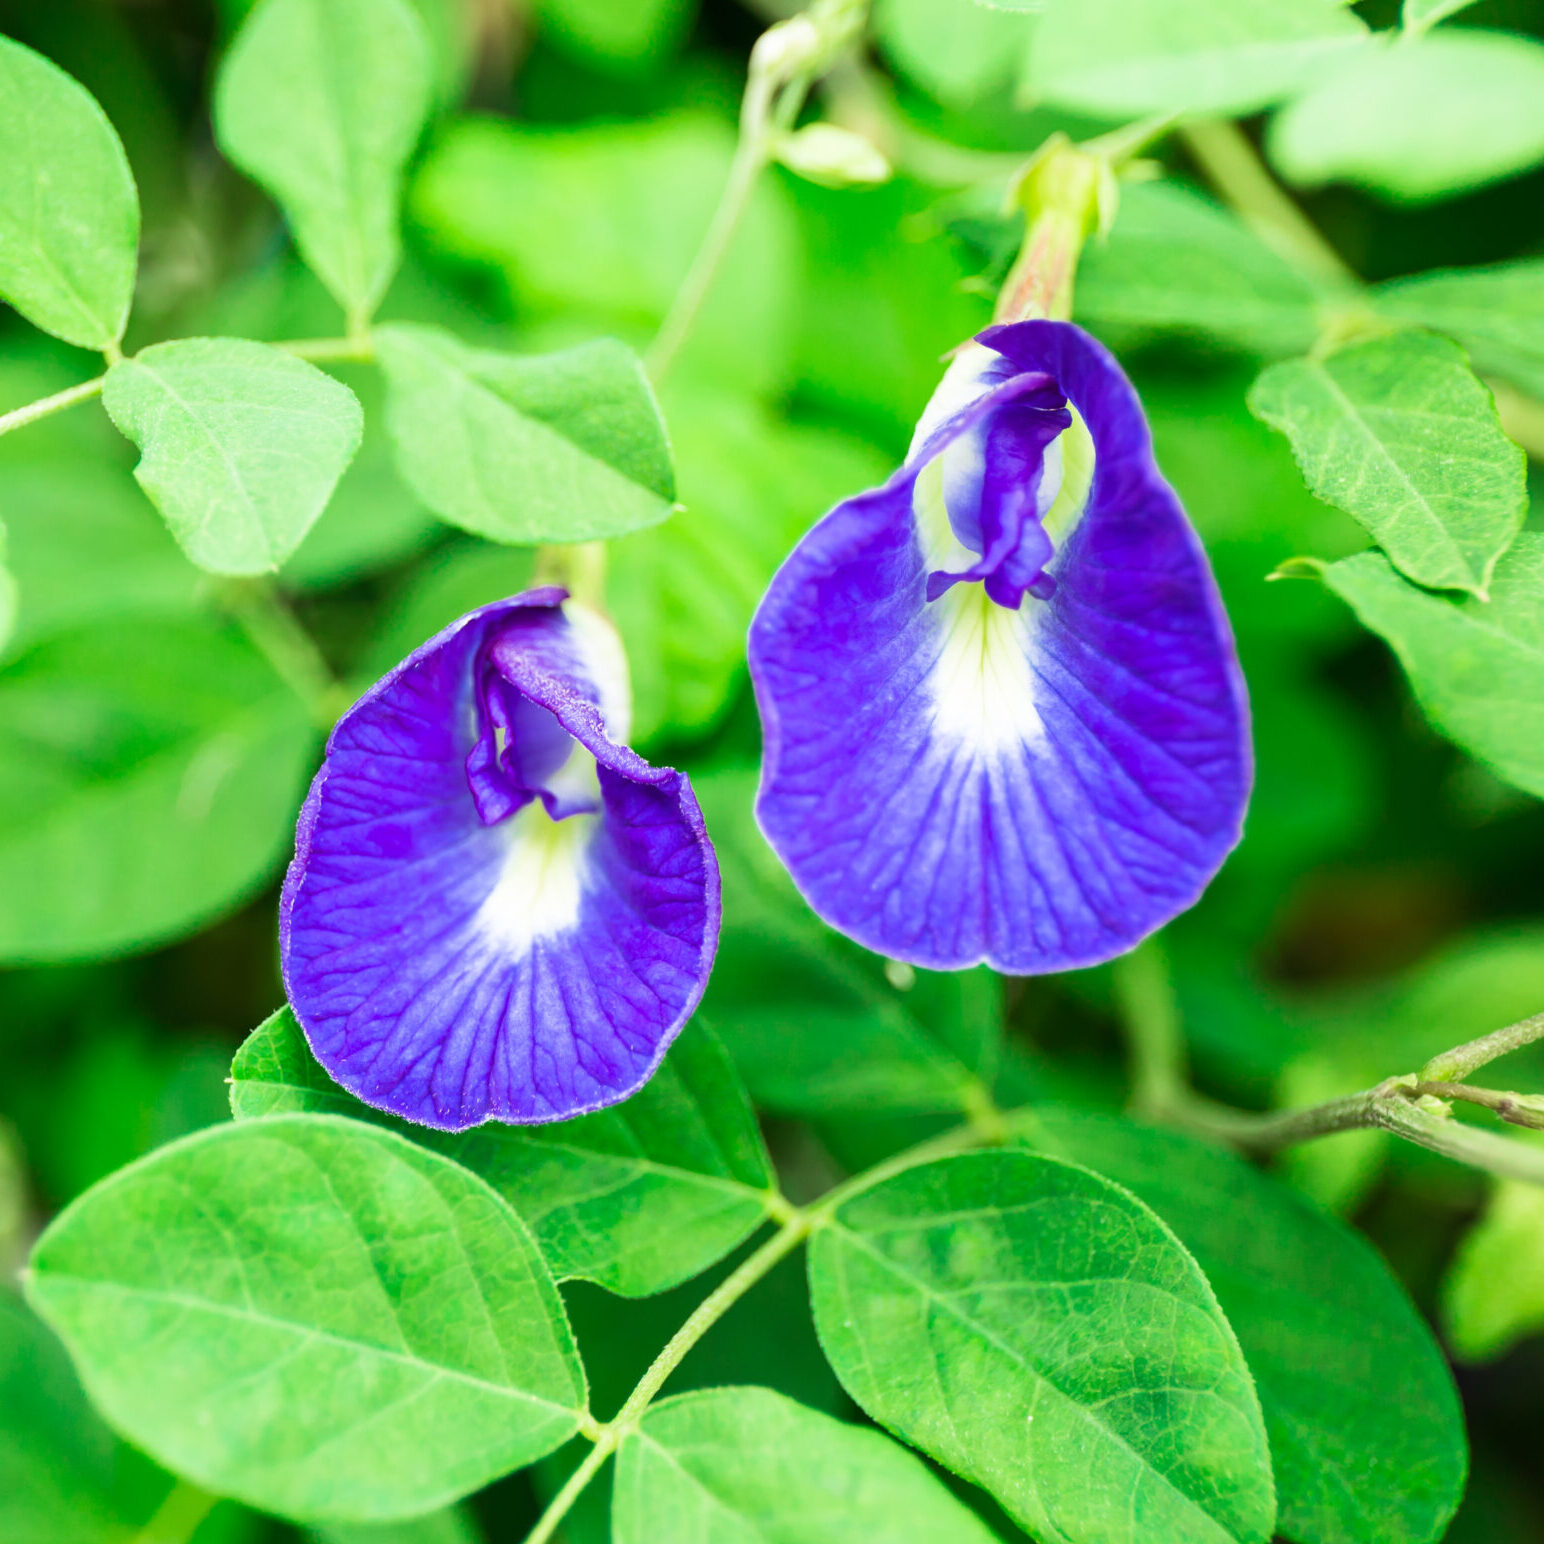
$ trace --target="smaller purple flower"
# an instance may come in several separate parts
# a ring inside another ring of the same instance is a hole
[[[281,904],[281,955],[289,999],[318,1059],[336,1081],[367,1103],[425,1125],[456,1131],[490,1119],[526,1124],[567,1119],[625,1099],[648,1079],[702,995],[716,946],[720,915],[718,870],[695,797],[683,773],[651,766],[624,745],[629,713],[625,659],[613,628],[555,588],[540,588],[477,610],[445,629],[374,686],[339,720],[303,810]]]
[[[1251,778],[1247,701],[1226,617],[1200,543],[1156,466],[1139,400],[1113,358],[1080,327],[1034,319],[990,328],[957,355],[924,414],[905,465],[884,485],[839,504],[800,543],[775,576],[752,624],[748,656],[765,732],[758,814],[764,832],[811,906],[832,925],[871,949],[917,965],[950,970],[985,962],[1006,973],[1039,973],[1095,963],[1121,953],[1195,901],[1239,836]]]

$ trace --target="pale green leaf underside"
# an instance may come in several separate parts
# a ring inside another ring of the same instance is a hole
[[[0,295],[37,326],[83,348],[106,349],[122,337],[132,299],[137,262],[139,213],[136,188],[122,145],[101,108],[84,88],[48,60],[11,39],[0,37]]]
[[[71,1349],[95,1403],[134,1442],[209,1490],[296,1519],[383,1520],[437,1507],[551,1451],[572,1435],[585,1404],[585,1380],[557,1292],[524,1225],[496,1195],[458,1166],[378,1127],[312,1114],[216,1127],[157,1151],[92,1188],[55,1220],[34,1249],[28,1285],[30,1298]]]
[[[300,254],[353,319],[367,318],[384,292],[399,261],[399,215],[403,169],[426,120],[431,100],[432,59],[421,19],[406,0],[261,0],[232,44],[217,79],[214,108],[216,135],[226,155],[274,196],[290,222]]]
[[[490,539],[512,543],[571,542],[612,537],[658,523],[671,513],[674,485],[663,421],[636,358],[620,344],[604,339],[550,355],[516,356],[469,348],[447,333],[429,327],[394,325],[378,331],[378,353],[388,381],[388,420],[399,467],[406,481],[439,517]]]
[[[220,574],[249,575],[274,570],[294,551],[321,513],[359,445],[364,423],[359,403],[346,387],[299,358],[266,344],[237,339],[193,338],[157,345],[112,367],[104,388],[104,405],[115,423],[143,452],[135,474],[191,560],[203,569]]]
[[[878,0],[874,8],[874,36],[885,54],[901,72],[939,101],[964,108],[1007,95],[1025,66],[1034,24],[1021,14],[1008,14],[1012,7],[990,8],[952,0]]]
[[[710,1544],[990,1544],[996,1536],[913,1456],[881,1433],[831,1418],[767,1388],[729,1386],[685,1394],[654,1405],[618,1452],[612,1516],[615,1544],[684,1544],[688,1539]]]
[[[166,939],[198,924],[249,894],[276,866],[293,837],[293,821],[313,753],[315,731],[303,706],[248,645],[209,624],[137,619],[76,629],[42,644],[0,675],[0,959],[38,961],[100,956]]]
[[[1159,5],[1150,0],[1048,0],[1030,55],[1028,86],[1034,97],[1057,105],[1115,118],[1166,112],[1237,115],[1254,111],[1303,87],[1330,63],[1366,42],[1366,27],[1338,0],[1187,0]]]
[[[1440,1537],[1462,1495],[1467,1465],[1462,1413],[1448,1368],[1431,1333],[1381,1258],[1362,1238],[1294,1192],[1225,1151],[1178,1134],[1146,1128],[1109,1115],[1042,1107],[1024,1122],[1019,1139],[1036,1151],[1077,1162],[1132,1190],[1173,1229],[1207,1276],[1244,1352],[1264,1411],[1279,1499],[1278,1529],[1297,1544],[1427,1544]],[[1399,1398],[1389,1399],[1385,1379],[1387,1367],[1399,1367]]]
[[[343,1114],[385,1123],[459,1161],[494,1187],[529,1224],[555,1277],[589,1279],[613,1292],[633,1296],[659,1292],[693,1276],[734,1247],[765,1218],[772,1174],[752,1111],[723,1049],[700,1024],[687,1025],[654,1077],[639,1093],[617,1107],[570,1121],[529,1127],[491,1123],[464,1133],[450,1134],[405,1125],[366,1107],[329,1079],[312,1054],[289,1008],[261,1024],[242,1046],[232,1066],[231,1106],[238,1119],[296,1110]]]
[[[1400,332],[1343,348],[1325,359],[1288,360],[1265,371],[1250,391],[1249,404],[1255,414],[1287,435],[1312,492],[1356,517],[1406,576],[1420,584],[1484,594],[1496,562],[1519,530],[1526,508],[1524,454],[1503,434],[1490,392],[1475,378],[1461,349],[1451,341],[1421,332]]]
[[[1021,1153],[991,1153],[947,1159],[907,1171],[846,1203],[812,1243],[810,1277],[817,1327],[828,1356],[848,1391],[870,1415],[954,1471],[982,1485],[1038,1539],[1078,1544],[1266,1544],[1276,1513],[1261,1411],[1239,1347],[1196,1263],[1152,1213],[1130,1195],[1082,1169]]]
[[[1531,395],[1544,397],[1544,259],[1461,270],[1438,271],[1381,286],[1371,293],[1375,308],[1386,316],[1453,335],[1467,350],[1477,370],[1502,377]]]
[[[1518,36],[1454,28],[1417,43],[1408,40],[1360,53],[1287,105],[1272,123],[1267,145],[1273,162],[1291,181],[1310,186],[1336,180],[1363,185],[1398,200],[1425,201],[1447,196],[1520,172],[1544,158],[1544,44]]]
[[[1470,597],[1454,600],[1424,592],[1401,579],[1380,554],[1363,554],[1327,566],[1324,581],[1354,608],[1362,622],[1387,640],[1401,660],[1420,703],[1436,727],[1505,780],[1544,798],[1544,605],[1544,534],[1522,533],[1495,568],[1489,604]]]
[[[1096,329],[1174,330],[1205,335],[1265,356],[1306,351],[1318,335],[1321,291],[1262,243],[1238,218],[1202,195],[1176,183],[1135,184],[1122,190],[1119,212],[1108,241],[1090,243],[1081,260],[1074,294],[1078,320]]]

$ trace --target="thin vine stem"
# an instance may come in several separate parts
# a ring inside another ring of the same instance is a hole
[[[1009,1118],[993,1105],[988,1116],[981,1093],[973,1093],[969,1120],[846,1181],[806,1207],[794,1206],[778,1193],[770,1197],[769,1213],[782,1221],[777,1230],[698,1304],[650,1365],[613,1419],[582,1431],[595,1445],[552,1499],[524,1544],[549,1544],[561,1522],[628,1433],[634,1431],[656,1396],[689,1352],[737,1301],[816,1231],[830,1224],[840,1206],[856,1195],[913,1166],[981,1146],[998,1145],[1010,1134]]]
[[[336,679],[312,637],[295,616],[270,578],[226,581],[219,591],[223,603],[242,627],[250,640],[307,708],[319,727],[329,731],[351,700],[345,687]]]
[[[101,394],[106,378],[106,373],[93,379],[0,415],[0,436],[16,430],[81,402],[93,399]]]
[[[1296,267],[1332,283],[1350,288],[1359,285],[1360,279],[1292,199],[1275,183],[1246,134],[1229,120],[1206,120],[1182,124],[1177,131],[1209,180],[1226,201],[1267,245]]]

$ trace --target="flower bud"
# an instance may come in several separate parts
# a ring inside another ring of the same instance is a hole
[[[892,170],[884,156],[872,143],[852,131],[827,123],[815,123],[783,136],[776,144],[774,152],[777,160],[802,177],[826,187],[871,186],[888,181]]]

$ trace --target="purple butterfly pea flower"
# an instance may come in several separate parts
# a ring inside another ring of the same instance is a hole
[[[921,966],[951,970],[985,962],[1006,973],[1039,973],[1087,965],[1119,955],[1195,901],[1239,838],[1251,779],[1247,701],[1226,616],[1200,543],[1155,464],[1139,399],[1112,356],[1071,323],[1033,319],[990,328],[956,357],[923,417],[905,465],[884,485],[839,504],[801,542],[777,573],[751,625],[749,659],[766,738],[757,817],[809,904],[831,925],[873,950]]]
[[[628,713],[625,658],[610,625],[546,587],[474,611],[425,643],[340,718],[303,810],[281,904],[281,955],[289,999],[322,1065],[364,1102],[426,1125],[455,1131],[490,1119],[526,1123],[566,1119],[624,1099],[648,1079],[702,995],[716,946],[720,916],[719,876],[697,801],[684,774],[651,766],[624,745]]]

